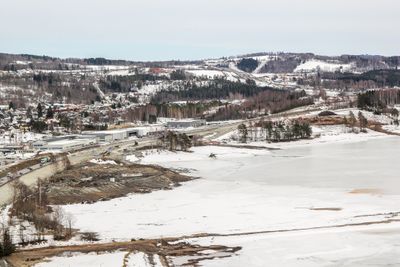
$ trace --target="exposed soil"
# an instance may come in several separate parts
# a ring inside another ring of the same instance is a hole
[[[362,188],[358,189],[354,189],[349,192],[351,194],[370,194],[377,195],[382,194],[382,191],[380,189],[370,188]]]
[[[85,253],[95,252],[100,253],[116,251],[138,252],[137,251],[146,253],[150,258],[157,254],[160,258],[163,266],[167,267],[174,266],[171,259],[178,257],[184,257],[186,262],[179,266],[199,266],[200,261],[217,258],[229,257],[242,248],[238,247],[230,247],[218,245],[206,246],[195,245],[180,241],[178,238],[167,238],[165,239],[158,239],[142,240],[126,242],[118,242],[98,244],[91,244],[71,246],[61,247],[53,247],[25,250],[17,252],[8,257],[7,260],[12,266],[25,267],[30,267],[40,262],[42,262],[48,258],[74,252]]]
[[[312,230],[321,230],[371,225],[388,224],[400,221],[395,218],[400,213],[389,213],[387,214],[379,214],[363,215],[368,216],[385,215],[385,219],[354,223],[289,229],[281,229],[251,232],[243,232],[223,234],[211,233],[204,233],[174,238],[153,239],[124,242],[101,243],[69,246],[50,247],[19,251],[6,258],[9,263],[13,266],[30,267],[50,257],[61,255],[67,252],[78,252],[82,253],[99,252],[111,252],[117,250],[131,252],[140,251],[150,255],[159,255],[162,261],[164,267],[170,267],[175,266],[172,259],[180,257],[186,262],[177,266],[186,266],[198,267],[202,260],[230,257],[242,248],[240,247],[231,247],[220,245],[202,246],[188,243],[183,241],[204,237],[228,237],[278,233],[307,231]]]
[[[117,162],[117,164],[97,164],[89,162],[70,167],[66,170],[51,177],[45,186],[50,204],[55,204],[59,205],[71,203],[93,202],[101,200],[106,200],[124,196],[130,193],[148,193],[157,190],[164,190],[171,189],[193,178],[183,175],[171,170],[157,166],[142,165]]]
[[[341,211],[342,209],[343,208],[333,207],[328,207],[324,208],[320,207],[322,208],[310,208],[310,210],[317,211]]]
[[[322,116],[324,117],[318,116],[314,116],[316,117],[306,118],[301,118],[304,120],[314,125],[319,125],[323,126],[330,125],[335,125],[344,124],[344,118],[341,116]]]

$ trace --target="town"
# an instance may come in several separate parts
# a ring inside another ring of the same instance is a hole
[[[0,221],[1,227],[0,251],[7,261],[0,261],[0,266],[55,266],[64,263],[69,266],[90,260],[90,267],[124,259],[135,267],[206,266],[223,262],[223,266],[243,266],[243,259],[256,251],[246,249],[252,247],[253,237],[263,248],[272,242],[288,242],[283,235],[278,241],[273,241],[268,234],[305,232],[316,244],[315,234],[324,230],[346,228],[352,237],[350,244],[358,254],[366,248],[357,245],[359,227],[371,224],[372,230],[383,224],[394,224],[398,215],[396,197],[396,172],[382,171],[387,182],[383,184],[375,177],[376,169],[389,170],[398,152],[400,96],[400,57],[370,56],[344,56],[333,57],[296,53],[259,53],[225,58],[190,61],[137,62],[99,58],[79,59],[64,59],[31,55],[0,54]],[[389,254],[394,240],[368,239]],[[329,236],[333,245],[342,242],[344,236]],[[288,258],[288,265],[296,265],[297,259]],[[280,261],[280,256],[273,254],[270,261]],[[344,179],[339,179],[338,170],[343,170]],[[309,216],[315,216],[315,223],[308,220]],[[261,212],[253,207],[259,207],[268,212]],[[370,163],[367,167],[358,158]],[[382,154],[381,147],[390,152]],[[237,236],[250,238],[243,241]]]

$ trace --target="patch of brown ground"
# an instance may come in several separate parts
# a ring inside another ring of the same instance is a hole
[[[310,210],[317,211],[341,211],[342,209],[343,208],[333,207],[328,207],[324,208],[310,208]]]
[[[86,163],[71,167],[61,173],[55,175],[46,182],[46,190],[50,204],[56,204],[58,205],[70,203],[93,202],[101,200],[105,200],[124,196],[130,193],[146,193],[157,190],[164,190],[179,186],[181,182],[189,181],[194,178],[186,176],[165,168],[154,166],[134,164],[130,164],[118,162],[118,165],[110,164],[100,164]]]
[[[237,251],[241,249],[240,247],[230,247],[218,245],[206,246],[195,245],[184,242],[179,242],[179,238],[169,238],[165,239],[142,240],[127,242],[118,242],[98,244],[92,244],[71,246],[59,247],[52,247],[26,250],[17,252],[8,257],[7,260],[12,266],[25,267],[31,267],[47,258],[58,256],[66,252],[76,252],[83,253],[98,252],[125,251],[129,252],[140,251],[150,255],[159,255],[165,267],[172,266],[167,258],[172,257],[176,257],[191,256],[191,258],[185,266],[198,266],[199,262],[206,259],[210,259],[222,257],[228,257],[232,255]]]
[[[371,188],[361,188],[359,189],[354,189],[349,192],[351,194],[373,194],[375,195],[384,193],[379,189]]]
[[[317,125],[333,125],[344,124],[344,118],[341,116],[314,116],[316,117],[305,118],[301,118],[306,121],[307,121],[312,124]]]

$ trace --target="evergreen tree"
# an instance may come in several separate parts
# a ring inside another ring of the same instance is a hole
[[[41,104],[40,102],[37,106],[38,119],[39,117],[40,119],[43,115],[43,109]]]
[[[49,107],[46,114],[46,118],[49,119],[54,117],[54,113],[52,108],[50,105]]]
[[[15,250],[15,246],[12,242],[12,238],[10,234],[8,229],[4,229],[3,231],[3,235],[2,252],[2,256],[7,256],[12,254]]]
[[[9,109],[15,109],[15,105],[12,101],[10,102],[9,103]]]

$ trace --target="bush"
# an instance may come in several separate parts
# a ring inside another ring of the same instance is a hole
[[[97,233],[93,232],[85,232],[81,234],[81,240],[86,241],[98,241],[100,240]]]
[[[326,110],[328,111],[323,111],[318,114],[318,116],[336,116],[337,114],[331,111],[330,111]]]
[[[2,242],[0,242],[0,258],[3,257],[11,255],[14,251],[15,253],[15,246],[12,242],[12,238],[10,234],[8,229],[4,229],[3,232],[2,238]]]

